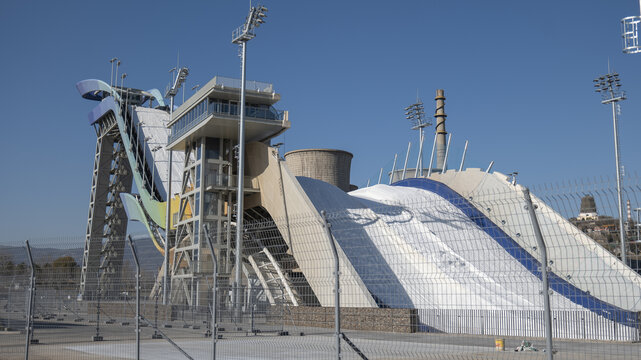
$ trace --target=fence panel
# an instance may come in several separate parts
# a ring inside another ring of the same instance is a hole
[[[544,265],[520,185],[499,190],[458,194],[443,187],[432,191],[384,186],[376,200],[362,195],[351,207],[325,207],[332,237],[328,238],[320,214],[295,214],[281,220],[255,209],[249,212],[245,222],[242,273],[242,304],[233,303],[234,246],[212,239],[219,262],[216,295],[216,324],[212,324],[213,274],[210,249],[203,240],[192,258],[170,258],[172,270],[192,266],[193,275],[174,270],[167,299],[163,299],[163,256],[146,235],[132,237],[141,263],[141,357],[149,359],[212,359],[213,327],[217,325],[216,359],[335,359],[334,259],[329,241],[335,242],[339,256],[341,349],[343,359],[481,359],[546,359],[542,267],[547,265],[555,359],[637,359],[641,356],[640,331],[641,292],[638,223],[633,215],[626,221],[628,265],[621,263],[616,193],[609,181],[532,188],[535,211],[547,249],[548,263]],[[103,245],[100,260],[85,270],[84,293],[80,288],[85,237],[54,239],[31,239],[36,277],[33,344],[28,355],[34,359],[135,358],[136,273],[131,251],[124,239],[97,239]],[[30,273],[23,241],[3,239],[0,251],[0,327],[0,358],[24,359],[26,315]],[[623,189],[632,209],[641,207],[641,188],[629,178]],[[501,342],[506,351],[495,351]]]

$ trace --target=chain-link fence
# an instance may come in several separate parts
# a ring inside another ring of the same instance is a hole
[[[30,359],[104,359],[119,358],[170,359],[333,359],[340,355],[344,359],[514,359],[637,359],[641,357],[641,288],[639,240],[634,210],[641,206],[641,190],[638,185],[626,185],[624,199],[629,200],[632,214],[625,222],[627,266],[617,258],[621,252],[616,195],[609,182],[591,182],[589,186],[535,188],[530,202],[528,190],[516,185],[499,190],[459,193],[432,181],[424,188],[380,185],[351,203],[316,205],[320,213],[292,215],[285,219],[272,219],[265,212],[255,211],[245,223],[241,285],[234,288],[234,245],[203,229],[205,235],[191,257],[178,258],[170,251],[170,289],[163,293],[163,256],[146,236],[103,241],[103,252],[94,269],[83,261],[85,238],[29,239],[33,262],[31,266],[24,241],[4,241],[0,251],[0,359],[23,359],[27,350]],[[212,249],[219,266],[213,267]],[[336,278],[341,286],[337,297]]]

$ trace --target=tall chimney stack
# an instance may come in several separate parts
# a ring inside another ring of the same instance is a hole
[[[442,171],[445,165],[446,143],[446,137],[447,133],[445,129],[445,121],[447,116],[444,109],[445,103],[444,89],[438,89],[436,92],[436,112],[435,110],[436,125],[435,130],[437,135],[436,140],[436,154],[437,158],[436,165],[436,170]]]

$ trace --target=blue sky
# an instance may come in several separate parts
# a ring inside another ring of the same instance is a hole
[[[380,167],[390,170],[395,152],[403,160],[408,140],[416,151],[417,134],[404,118],[403,108],[416,100],[417,89],[428,114],[433,113],[435,89],[446,89],[447,130],[452,133],[451,165],[457,168],[465,139],[470,142],[466,166],[483,168],[495,160],[494,169],[505,173],[518,170],[520,183],[535,184],[614,175],[611,113],[593,90],[592,79],[607,72],[608,61],[620,75],[629,100],[623,102],[620,123],[622,160],[629,175],[640,171],[641,141],[641,55],[626,55],[621,52],[620,18],[639,14],[637,0],[444,1],[269,1],[264,2],[269,8],[267,22],[248,45],[247,79],[272,82],[283,98],[277,108],[289,110],[292,128],[274,142],[284,142],[285,151],[316,147],[344,149],[353,153],[352,183],[363,187],[369,178],[376,182]],[[186,85],[188,97],[194,84],[203,84],[216,75],[240,77],[237,46],[231,43],[231,32],[245,20],[249,1],[110,1],[51,1],[5,0],[0,3],[1,68],[5,85],[0,87],[3,123],[1,188],[5,190],[0,213],[3,240],[85,234],[95,137],[86,115],[96,104],[79,98],[74,83],[87,78],[110,79],[110,57],[120,57],[129,87],[164,89],[170,78],[168,70],[176,65],[176,57],[192,71]],[[428,129],[425,156],[429,157],[433,128]]]

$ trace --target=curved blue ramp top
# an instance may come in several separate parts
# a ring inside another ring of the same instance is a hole
[[[112,94],[112,90],[111,86],[100,80],[94,79],[86,79],[88,80],[83,80],[77,83],[76,87],[81,96],[86,99],[91,100],[100,101]]]
[[[120,96],[107,84],[100,80],[90,79],[81,81],[76,84],[77,89],[83,98],[100,101],[100,102],[92,111],[89,115],[90,124],[93,124],[110,111],[114,113],[122,140],[125,145],[125,149],[127,157],[133,171],[134,180],[140,194],[141,199],[147,213],[154,222],[162,228],[165,228],[166,222],[165,211],[166,213],[166,202],[162,202],[155,199],[147,189],[144,184],[142,175],[137,170],[137,163],[131,145],[132,139],[130,139],[124,120],[121,114]]]
[[[162,95],[159,90],[154,88],[146,91],[151,94],[157,102],[158,102],[159,106],[165,106],[164,100]]]

